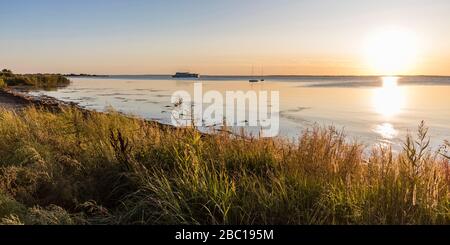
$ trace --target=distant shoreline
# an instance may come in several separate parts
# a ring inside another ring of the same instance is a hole
[[[104,75],[88,74],[64,74],[61,76],[70,77],[108,77],[111,75]]]
[[[210,75],[206,74],[201,76],[204,78],[249,78],[253,77],[276,78],[368,78],[391,77],[406,77],[404,78],[413,77],[417,77],[440,78],[450,78],[450,75],[262,75],[264,76],[256,75]],[[68,77],[104,77],[108,78],[121,77],[172,77],[172,74],[109,74],[105,75],[89,74],[62,74],[63,76]]]
[[[265,82],[293,82],[306,83],[313,82],[316,84],[305,85],[301,85],[301,87],[362,87],[379,87],[383,85],[382,76],[280,76],[270,75],[261,77],[264,78]],[[194,78],[180,79],[174,78],[170,75],[114,75],[102,76],[99,75],[95,76],[90,76],[82,77],[84,76],[71,77],[73,78],[110,79],[121,80],[119,79],[142,80],[158,80],[177,81],[181,80],[201,82],[204,81],[238,81],[243,80],[247,81],[250,79],[255,78],[255,76],[233,76],[203,75],[200,79]],[[450,85],[450,76],[399,76],[398,86],[413,85],[440,86],[446,86]],[[327,82],[322,82],[322,80],[334,80],[331,83]]]

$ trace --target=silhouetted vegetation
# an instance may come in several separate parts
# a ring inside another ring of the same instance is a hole
[[[7,69],[3,69],[0,74],[3,76],[3,75],[6,76],[13,75],[12,71]]]
[[[178,129],[134,118],[129,118],[113,112],[106,114],[66,108],[57,113],[31,107],[21,112],[0,110],[0,219],[2,224],[450,224],[449,162],[445,151],[433,152],[428,147],[427,129],[422,123],[416,137],[408,136],[401,152],[395,153],[390,148],[373,148],[371,155],[364,154],[364,147],[356,143],[347,143],[343,134],[332,128],[327,129],[315,128],[304,132],[296,144],[280,139],[257,139],[245,137],[236,137],[221,131],[213,135],[204,135],[192,128]]]
[[[70,82],[70,80],[63,76],[58,74],[15,74],[9,70],[3,69],[0,73],[0,80],[2,80],[6,86],[27,86],[39,88],[55,88],[63,86],[67,86]]]
[[[83,74],[85,73],[77,74],[72,73],[70,74],[66,74],[63,76],[68,77],[109,77],[108,75],[104,75],[90,74]]]

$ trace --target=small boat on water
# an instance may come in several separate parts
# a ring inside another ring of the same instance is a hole
[[[254,83],[261,82],[265,81],[263,73],[263,67],[261,67],[261,78],[259,79],[255,79],[253,78],[249,80],[250,83]],[[254,75],[254,66],[252,66],[252,78]]]
[[[264,74],[264,68],[262,65],[261,70],[261,77],[260,81],[262,82],[265,81]]]
[[[200,78],[200,75],[195,73],[183,72],[177,72],[176,74],[171,77],[174,78],[191,78],[196,79]]]
[[[259,79],[256,79],[252,78],[248,81],[251,83],[255,83],[259,82]],[[252,77],[254,77],[254,66],[252,66]]]

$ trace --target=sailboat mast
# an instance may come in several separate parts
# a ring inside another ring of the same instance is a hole
[[[255,79],[254,71],[255,73],[254,69],[254,65],[252,65],[252,73],[251,77],[249,81],[251,83],[255,83],[260,81],[257,79]]]
[[[265,81],[264,74],[264,68],[265,67],[261,66],[261,76],[260,81]]]

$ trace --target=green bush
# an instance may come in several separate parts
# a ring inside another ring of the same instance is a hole
[[[69,84],[70,82],[68,79],[60,75],[16,75],[12,77],[4,77],[3,79],[9,87],[10,86],[17,86],[21,85],[26,86],[31,86],[43,88],[52,88],[56,87],[65,86]]]
[[[24,75],[14,74],[10,71],[5,69],[0,72],[0,81],[9,86],[31,86],[39,88],[47,88],[45,89],[55,88],[63,86],[67,86],[71,81],[65,77],[61,75],[55,74],[28,74]]]
[[[0,220],[4,218],[10,217],[12,215],[23,215],[24,212],[25,214],[26,209],[24,205],[16,201],[7,195],[4,194],[0,192]]]

